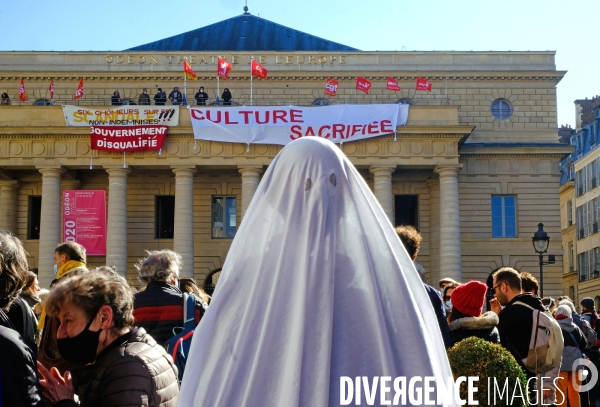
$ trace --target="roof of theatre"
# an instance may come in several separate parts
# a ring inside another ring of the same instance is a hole
[[[253,15],[246,11],[244,14],[184,33],[128,49],[128,51],[360,51],[354,48],[305,33],[267,20]]]

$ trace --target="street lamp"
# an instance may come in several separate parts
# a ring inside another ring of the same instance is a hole
[[[549,238],[547,233],[543,229],[543,224],[539,222],[538,226],[538,230],[532,238],[532,242],[535,252],[539,254],[540,277],[540,297],[544,298],[543,297],[543,264],[555,264],[555,255],[548,255],[548,261],[546,262],[543,261],[543,254],[547,252],[549,245],[550,238]]]

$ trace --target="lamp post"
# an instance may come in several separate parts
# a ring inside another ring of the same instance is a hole
[[[555,264],[555,255],[548,255],[548,261],[546,262],[543,261],[543,254],[547,252],[549,245],[550,238],[549,238],[547,233],[543,229],[543,223],[538,223],[538,231],[534,233],[534,235],[532,238],[532,243],[535,251],[539,256],[540,278],[540,297],[544,298],[543,297],[543,264]]]

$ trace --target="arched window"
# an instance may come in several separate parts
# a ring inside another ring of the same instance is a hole
[[[510,104],[505,100],[501,99],[498,99],[491,103],[491,112],[493,116],[497,119],[502,120],[506,120],[512,116],[512,108]]]
[[[324,98],[318,98],[311,103],[312,106],[327,106],[331,105],[331,102],[328,100]]]
[[[53,105],[53,104],[50,99],[40,98],[40,99],[36,99],[32,104],[32,105],[37,106],[49,106]]]

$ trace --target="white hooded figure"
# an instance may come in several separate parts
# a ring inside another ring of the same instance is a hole
[[[260,183],[227,256],[212,302],[195,332],[179,396],[179,406],[244,407],[320,407],[341,405],[341,396],[348,398],[348,386],[342,387],[342,377],[349,377],[355,385],[356,376],[366,376],[371,386],[375,377],[390,376],[388,401],[394,398],[393,379],[406,376],[406,388],[411,377],[433,377],[445,383],[452,376],[435,314],[421,280],[385,213],[358,171],[334,143],[315,137],[294,140],[276,156]],[[364,390],[360,389],[362,405],[367,405]],[[381,403],[378,386],[375,406]]]

